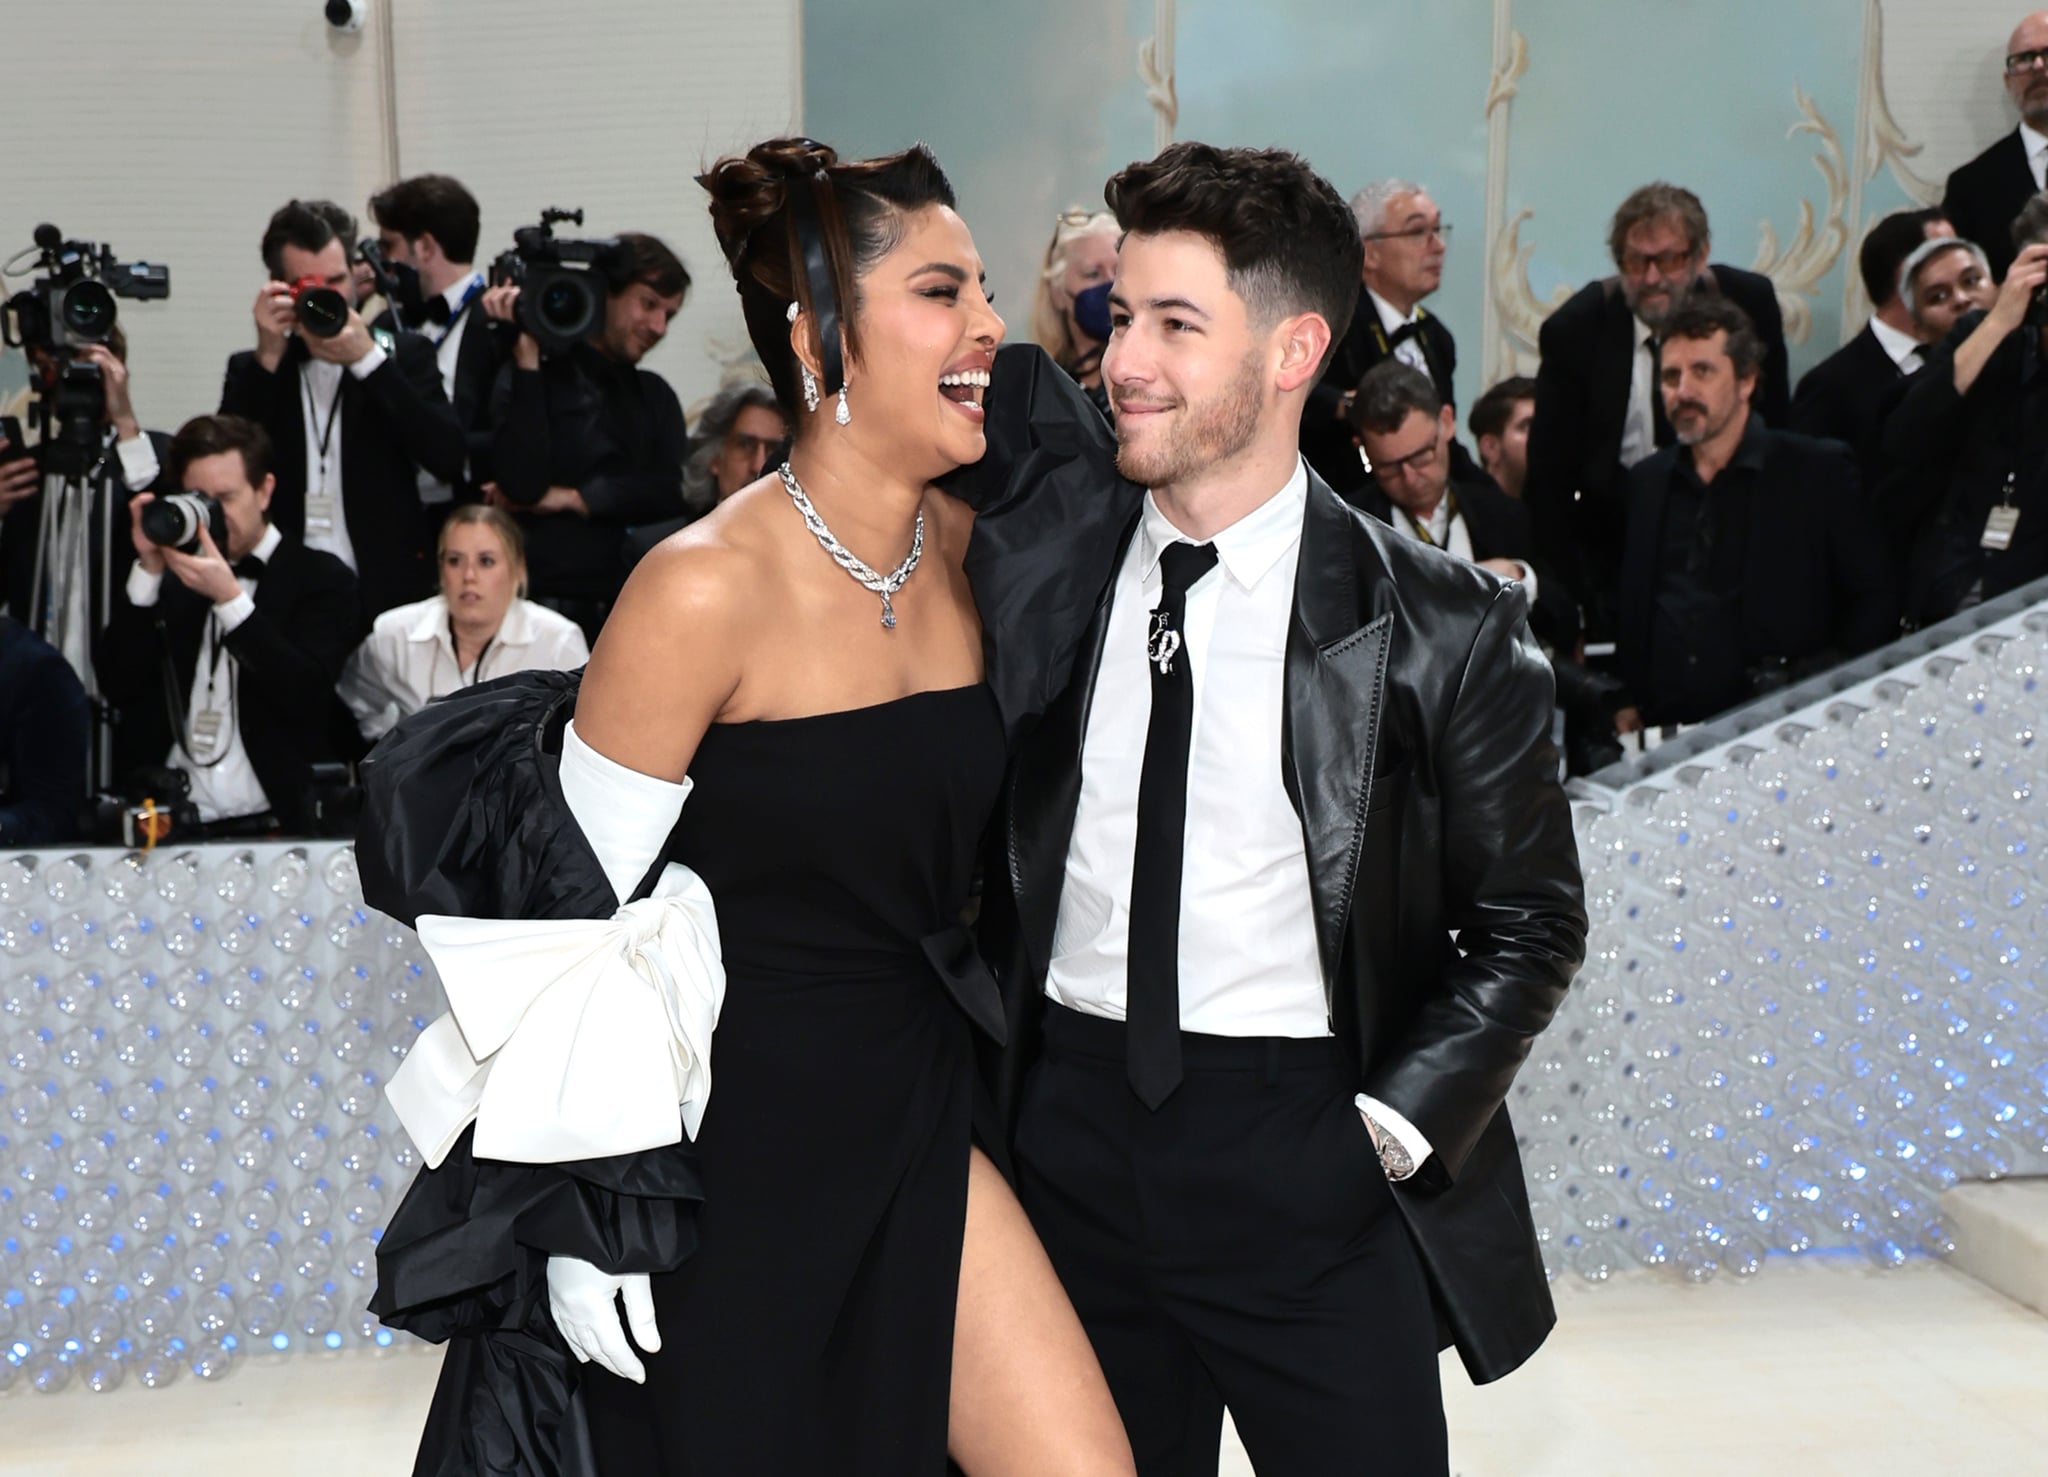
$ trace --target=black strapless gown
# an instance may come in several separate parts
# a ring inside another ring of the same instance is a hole
[[[713,726],[690,765],[695,783],[667,855],[699,872],[715,897],[728,987],[713,1050],[711,1099],[696,1142],[703,1193],[696,1255],[652,1284],[663,1348],[645,1359],[648,1381],[639,1386],[588,1367],[584,1386],[599,1471],[636,1476],[859,1473],[903,1477],[944,1472],[950,1364],[970,1151],[978,1094],[970,1013],[992,1004],[946,966],[958,950],[974,855],[1004,771],[1004,734],[991,692],[980,684],[817,717]]]

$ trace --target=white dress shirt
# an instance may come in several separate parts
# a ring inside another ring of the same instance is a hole
[[[239,728],[238,676],[236,660],[223,641],[254,612],[253,580],[237,576],[241,592],[229,601],[216,603],[209,615],[191,678],[183,742],[174,741],[165,766],[184,770],[191,780],[191,796],[204,822],[262,814],[272,807],[251,764]],[[137,609],[156,605],[165,575],[148,573],[138,561],[130,570],[126,596]],[[281,532],[272,524],[251,553],[268,562],[282,542]],[[200,715],[211,711],[220,723],[212,744],[204,742]]]
[[[454,400],[456,375],[464,335],[475,310],[474,298],[480,296],[485,284],[483,273],[473,271],[440,294],[453,316],[445,326],[428,325],[424,331],[436,347],[437,364],[445,393],[452,405]],[[421,468],[418,480],[419,493],[422,503],[430,506],[453,503],[454,487]]]
[[[304,430],[306,465],[306,523],[302,543],[335,555],[354,572],[357,562],[343,507],[342,447],[345,436],[341,399],[343,366],[316,359],[303,361],[300,372],[300,398]],[[364,380],[386,362],[386,350],[373,343],[370,352],[345,368],[348,374]],[[323,431],[326,435],[326,450],[322,450]]]
[[[1391,344],[1396,330],[1409,323],[1420,323],[1423,315],[1419,305],[1404,316],[1381,296],[1367,287],[1367,295],[1372,303],[1384,333]],[[1432,372],[1418,335],[1411,335],[1407,340],[1394,346],[1392,352],[1394,357],[1429,376]]]
[[[1467,521],[1461,511],[1454,508],[1454,496],[1448,495],[1441,499],[1426,520],[1416,520],[1396,508],[1396,528],[1468,562],[1476,562]],[[1537,600],[1538,578],[1535,569],[1522,558],[1514,558],[1523,571],[1517,579],[1523,586],[1531,605]]]
[[[2022,121],[2018,130],[2021,141],[2026,151],[2028,161],[2037,190],[2048,189],[2048,136]]]
[[[1630,389],[1619,458],[1624,467],[1631,467],[1656,451],[1653,398],[1658,392],[1653,330],[1639,318],[1633,318],[1636,346],[1631,365]]]
[[[1326,1037],[1332,1034],[1319,957],[1301,821],[1282,785],[1284,662],[1307,494],[1307,470],[1300,461],[1279,493],[1212,539],[1220,562],[1188,591],[1183,636],[1193,689],[1179,930],[1180,1023],[1185,1031],[1226,1036]],[[1084,739],[1080,796],[1067,861],[1045,991],[1054,1001],[1088,1015],[1126,1019],[1128,943],[1139,787],[1152,697],[1146,646],[1148,614],[1161,594],[1160,556],[1167,544],[1186,540],[1148,494],[1138,529],[1115,578],[1102,659]],[[1404,1143],[1419,1166],[1428,1142],[1397,1114],[1361,1096],[1360,1107]]]
[[[1875,338],[1903,375],[1910,375],[1919,369],[1924,361],[1922,344],[1912,336],[1873,316],[1869,321],[1869,326]]]
[[[444,595],[437,594],[429,599],[393,608],[377,616],[372,632],[351,655],[337,688],[356,719],[364,738],[373,741],[433,699],[474,684],[526,670],[573,670],[590,658],[586,639],[576,622],[525,599],[513,599],[496,635],[467,669],[458,666],[451,635],[449,609]]]

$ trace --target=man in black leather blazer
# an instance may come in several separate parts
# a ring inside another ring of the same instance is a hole
[[[1551,682],[1520,588],[1399,534],[1341,500],[1296,454],[1301,409],[1356,290],[1356,237],[1339,196],[1294,155],[1180,144],[1112,179],[1107,195],[1127,232],[1112,304],[1118,325],[1106,361],[1124,475],[1149,487],[1076,658],[1074,680],[1019,748],[999,817],[981,929],[1002,976],[1009,1039],[1000,1092],[1013,1117],[1018,1190],[1096,1345],[1145,1476],[1214,1471],[1225,1403],[1261,1471],[1351,1473],[1442,1473],[1447,1464],[1435,1350],[1455,1342],[1474,1380],[1498,1379],[1533,1353],[1555,1321],[1504,1100],[1582,958],[1586,924],[1572,827],[1550,738]],[[1072,393],[1028,453],[1048,469],[1109,454],[1089,404]],[[1182,834],[1158,843],[1154,760],[1181,743]],[[1193,732],[1175,739],[1174,669],[1198,687]],[[1164,588],[1210,549],[1221,562],[1188,584],[1183,612]],[[1011,454],[1003,427],[1004,359],[991,408],[991,458]],[[1105,497],[1136,494],[1105,465]]]
[[[1538,336],[1541,354],[1525,496],[1545,550],[1584,604],[1588,642],[1613,640],[1626,508],[1626,468],[1673,440],[1655,388],[1655,332],[1690,294],[1716,290],[1745,310],[1766,348],[1753,408],[1773,427],[1785,427],[1791,410],[1788,360],[1775,288],[1768,277],[1724,265],[1707,265],[1711,241],[1705,208],[1689,190],[1661,183],[1639,188],[1621,205],[1611,226],[1609,245],[1620,274],[1589,284],[1547,318]]]

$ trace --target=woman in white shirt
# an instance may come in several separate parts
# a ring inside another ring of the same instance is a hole
[[[442,527],[437,557],[442,592],[426,600],[393,608],[377,617],[371,634],[352,655],[337,687],[366,740],[374,742],[406,715],[459,688],[530,669],[574,669],[587,663],[590,650],[576,623],[525,598],[526,572],[522,531],[509,515],[485,504],[456,507]]]

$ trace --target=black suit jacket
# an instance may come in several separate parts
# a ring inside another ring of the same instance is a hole
[[[481,484],[496,477],[491,465],[493,392],[500,370],[510,358],[518,330],[516,326],[484,316],[479,301],[472,301],[463,313],[468,322],[458,346],[452,391],[444,383],[455,417],[464,434],[468,471],[467,479],[455,484],[459,501],[479,500]],[[400,326],[395,313],[387,308],[375,321],[375,325],[396,334]]]
[[[2011,234],[2012,223],[2037,189],[2017,126],[1969,162],[1950,173],[1941,208],[1961,237],[1982,247],[1996,277],[2002,280],[2017,253]]]
[[[1533,524],[1525,504],[1501,491],[1491,480],[1463,481],[1454,479],[1451,485],[1471,542],[1474,563],[1500,557],[1522,563],[1534,572],[1537,582],[1536,599],[1530,611],[1530,626],[1546,646],[1569,657],[1578,637],[1576,604],[1566,584],[1537,552]],[[1365,486],[1347,500],[1397,530],[1403,530],[1395,505],[1376,481],[1369,478]]]
[[[341,379],[342,507],[355,557],[360,594],[366,617],[431,594],[436,586],[433,555],[441,510],[422,506],[417,478],[422,467],[441,481],[461,483],[465,438],[441,386],[433,345],[415,334],[395,334],[385,364],[361,380],[344,369]],[[220,410],[257,420],[272,437],[276,486],[268,514],[290,541],[304,540],[307,452],[300,367],[308,358],[303,342],[294,338],[275,373],[263,369],[252,350],[235,353],[228,362]]]
[[[0,520],[0,600],[15,619],[33,627],[35,613],[30,611],[44,495],[40,490],[15,504]],[[111,567],[118,599],[118,582],[125,561],[132,558],[127,505],[139,491],[158,493],[176,489],[169,488],[170,436],[157,430],[145,431],[158,458],[159,475],[143,488],[129,488],[123,479],[118,453],[108,450],[113,495]],[[101,557],[100,523],[95,523],[89,540],[95,569]],[[97,592],[92,607],[98,609]]]
[[[1634,317],[1614,277],[1587,285],[1545,320],[1539,336],[1541,353],[1525,495],[1548,559],[1561,569],[1584,606],[1589,637],[1612,637],[1626,512],[1626,478],[1620,455],[1635,354]],[[1765,343],[1766,355],[1752,404],[1767,424],[1783,428],[1789,419],[1790,383],[1781,312],[1773,284],[1763,275],[1721,265],[1708,266],[1704,278],[1749,315]],[[1652,391],[1661,440],[1667,439],[1659,397]]]
[[[1878,646],[1898,635],[1898,584],[1887,545],[1862,491],[1853,457],[1838,443],[1757,426],[1736,458],[1760,457],[1760,476],[1738,484],[1726,471],[1706,488],[1708,499],[1725,499],[1721,537],[1740,541],[1744,550],[1737,627],[1728,633],[1747,668],[1779,658],[1790,664],[1795,678]],[[1617,656],[1624,678],[1639,700],[1654,690],[1650,668],[1665,506],[1672,475],[1686,449],[1674,445],[1639,463],[1632,471]]]
[[[1337,490],[1346,494],[1366,482],[1351,427],[1337,418],[1342,396],[1357,387],[1369,371],[1393,355],[1393,348],[1369,293],[1361,288],[1351,323],[1305,405],[1300,435],[1300,449],[1312,468]],[[1454,337],[1442,320],[1422,308],[1417,337],[1439,398],[1447,405],[1456,403],[1454,380],[1457,359]]]
[[[332,741],[333,687],[360,631],[357,583],[343,562],[326,552],[307,549],[288,533],[254,586],[254,610],[222,643],[237,664],[236,715],[249,760],[274,810],[289,829],[304,830],[311,824],[306,802],[313,764],[338,760]],[[116,712],[116,771],[122,774],[163,764],[183,726],[211,604],[167,572],[156,605],[139,609],[120,597],[95,655],[99,675]],[[163,665],[167,655],[176,681],[175,695],[165,691]]]
[[[1873,484],[1880,459],[1878,447],[1884,420],[1905,377],[1868,325],[1849,343],[1809,371],[1799,382],[1792,405],[1789,429],[1801,434],[1835,440],[1848,445],[1855,453],[1867,487]]]
[[[1417,1177],[1396,1187],[1396,1197],[1427,1271],[1443,1325],[1476,1381],[1500,1377],[1535,1351],[1554,1320],[1505,1099],[1516,1071],[1559,1004],[1582,958],[1586,927],[1576,849],[1550,734],[1552,673],[1527,631],[1522,589],[1410,540],[1347,504],[1312,474],[1285,663],[1283,783],[1302,823],[1324,986],[1333,1030],[1356,1057],[1359,1086],[1414,1122],[1436,1151]],[[1044,984],[1079,795],[1081,742],[1096,681],[1112,585],[1103,586],[1069,686],[1018,748],[997,819],[997,860],[986,883],[984,939],[999,961],[1010,1040],[1001,1093],[1008,1101],[1037,1050]],[[1104,488],[1124,486],[1104,464]]]

